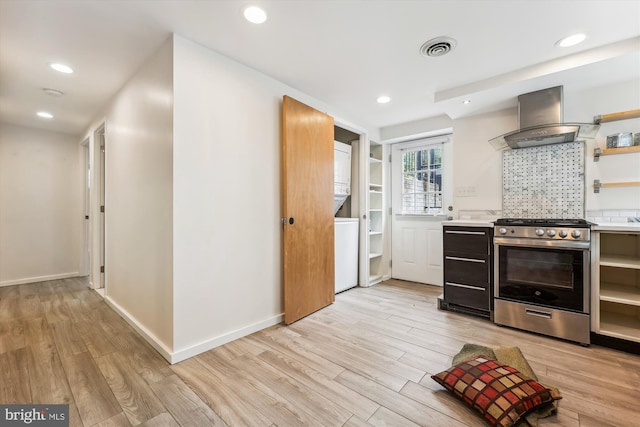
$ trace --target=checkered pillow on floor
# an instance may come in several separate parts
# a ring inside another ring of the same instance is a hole
[[[524,415],[529,412],[554,400],[549,389],[522,374],[516,369],[484,356],[479,356],[462,362],[444,371],[432,376],[433,379],[466,403],[478,411],[493,425],[504,427],[510,427]]]

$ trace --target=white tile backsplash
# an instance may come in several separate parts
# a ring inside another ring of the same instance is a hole
[[[585,199],[585,147],[583,141],[513,150],[503,151],[503,216],[509,218],[583,218]]]
[[[619,223],[640,222],[640,210],[626,209],[620,210],[590,210],[586,211],[586,219],[597,224],[608,223]]]

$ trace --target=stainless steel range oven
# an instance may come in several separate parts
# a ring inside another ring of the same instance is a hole
[[[520,219],[500,219],[495,222],[494,243],[494,273],[495,281],[494,322],[500,324],[578,342],[585,345],[590,343],[590,224],[584,220]]]

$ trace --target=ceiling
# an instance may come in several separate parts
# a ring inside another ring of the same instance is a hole
[[[259,26],[245,21],[240,10],[250,2],[227,0],[71,0],[0,0],[0,121],[81,135],[113,95],[173,32],[215,50],[333,106],[350,120],[379,128],[445,114],[453,119],[515,106],[518,94],[562,84],[566,99],[572,92],[616,82],[640,78],[640,0],[448,0],[444,1],[426,0],[255,0],[268,13],[268,20]],[[422,43],[441,35],[457,39],[457,47],[446,56],[430,59],[419,54]],[[555,41],[578,31],[588,35],[582,44],[568,48],[555,47]],[[65,62],[76,70],[70,75],[56,73],[47,66],[51,62]],[[64,91],[64,97],[53,97],[42,92],[43,87]],[[54,119],[40,119],[34,114],[42,109],[52,112]],[[392,98],[388,104],[375,103],[382,93]]]

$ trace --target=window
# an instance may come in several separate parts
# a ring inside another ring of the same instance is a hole
[[[394,148],[392,156],[394,162],[392,179],[393,183],[394,212],[398,214],[429,215],[445,215],[444,189],[443,182],[445,183],[443,163],[445,150],[443,137],[435,141],[426,140],[409,143],[397,144]]]

